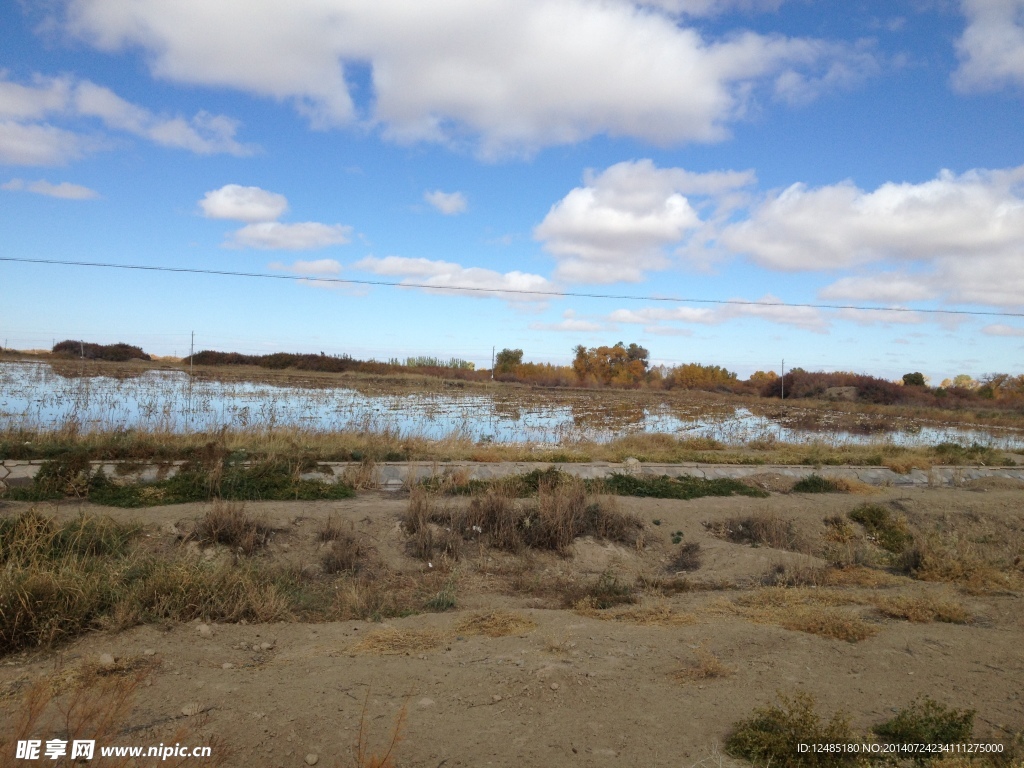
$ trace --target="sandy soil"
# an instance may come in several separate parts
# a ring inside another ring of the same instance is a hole
[[[955,518],[1022,531],[1024,490],[998,488],[969,490],[881,490],[868,497],[846,494],[708,498],[691,501],[618,499],[619,506],[647,520],[654,541],[642,553],[590,540],[578,541],[572,558],[538,554],[529,565],[540,580],[592,578],[609,569],[623,576],[664,574],[674,531],[701,545],[704,564],[687,578],[708,588],[667,596],[647,595],[640,610],[580,611],[562,608],[548,596],[509,593],[510,557],[469,546],[454,571],[459,584],[456,611],[371,622],[181,625],[150,625],[117,634],[94,633],[59,649],[7,656],[0,664],[0,721],[27,681],[62,675],[111,653],[121,665],[147,665],[151,674],[135,701],[124,743],[148,744],[149,727],[180,721],[191,704],[199,733],[217,735],[230,751],[231,766],[301,766],[311,753],[321,765],[350,765],[364,706],[372,744],[385,743],[401,707],[407,707],[406,729],[397,753],[399,766],[689,766],[714,754],[734,723],[774,700],[777,691],[812,693],[824,714],[843,708],[856,728],[867,728],[924,693],[947,705],[977,709],[976,737],[1024,730],[1024,616],[1020,593],[968,594],[952,585],[882,577],[874,587],[843,586],[858,602],[829,609],[863,620],[876,634],[856,643],[779,627],[787,606],[774,613],[736,610],[737,600],[767,593],[756,582],[777,563],[804,566],[822,562],[809,555],[732,543],[712,536],[704,524],[767,510],[791,519],[809,540],[821,541],[827,516],[846,513],[866,500],[891,506],[921,524]],[[248,511],[265,516],[278,531],[263,558],[313,567],[318,559],[317,527],[329,516],[368,538],[390,566],[419,574],[429,566],[405,555],[399,522],[406,500],[368,492],[345,502],[249,503]],[[963,606],[972,618],[968,624],[918,623],[883,617],[870,601],[879,595],[938,596]],[[85,506],[91,511],[145,521],[151,536],[170,540],[205,510],[204,504],[128,511]],[[515,633],[499,637],[467,633],[458,623],[493,610],[513,612],[523,620]],[[360,651],[360,641],[390,627],[423,641],[422,646],[393,654]],[[686,679],[701,653],[716,656],[729,673],[721,678]],[[7,503],[0,514],[16,514],[24,505]],[[62,504],[58,514],[77,514],[78,506]]]

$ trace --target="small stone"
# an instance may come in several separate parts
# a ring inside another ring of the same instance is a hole
[[[559,684],[554,682],[550,684],[551,691],[555,691],[559,690]]]
[[[310,753],[305,756],[304,760],[307,765],[312,766],[316,765],[319,759],[318,755],[314,753]]]
[[[496,694],[492,696],[492,701],[493,703],[497,703],[501,701],[503,697],[498,694]]]
[[[181,711],[184,716],[189,717],[199,715],[207,709],[200,702],[190,702],[183,706]]]
[[[211,628],[208,624],[202,623],[198,627],[198,632],[200,636],[204,638],[211,638],[213,633]]]
[[[233,669],[235,665],[233,663],[227,662],[222,664],[222,669],[229,670],[229,669]]]
[[[155,651],[154,649],[145,649],[144,652],[143,652],[145,656],[154,656],[156,652]]]
[[[274,648],[274,644],[269,642],[264,642],[259,644],[259,650],[267,651]],[[256,650],[255,646],[253,650]]]
[[[113,655],[108,653],[104,653],[99,656],[99,663],[101,667],[108,669],[114,667],[116,663],[115,659]]]

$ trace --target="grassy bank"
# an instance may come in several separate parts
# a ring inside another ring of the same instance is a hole
[[[226,429],[215,432],[185,433],[141,430],[81,431],[75,425],[56,430],[9,429],[0,433],[0,459],[41,460],[77,456],[92,460],[149,461],[199,460],[213,450],[250,460],[295,464],[337,461],[442,461],[579,463],[597,461],[621,462],[632,457],[644,462],[822,466],[829,465],[884,466],[900,472],[937,465],[1016,466],[1014,459],[1001,452],[978,444],[966,447],[952,444],[922,447],[899,446],[883,440],[860,445],[832,445],[825,443],[755,443],[741,447],[729,446],[708,438],[686,439],[664,434],[633,434],[607,442],[580,441],[560,446],[482,443],[458,434],[435,440],[389,431],[320,431],[289,427],[270,429]]]

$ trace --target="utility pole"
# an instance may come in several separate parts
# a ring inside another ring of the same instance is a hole
[[[783,357],[782,362],[782,367],[781,390],[781,397],[780,399],[784,400],[785,392],[784,387],[785,365],[785,361]]]
[[[84,342],[85,341],[81,340],[80,341],[81,358],[84,359]]]
[[[491,373],[491,378],[493,381],[494,377],[494,370],[495,350],[495,346],[492,346],[492,350]]]
[[[190,378],[193,374],[194,362],[193,363],[194,353],[194,331],[191,332],[190,355]]]

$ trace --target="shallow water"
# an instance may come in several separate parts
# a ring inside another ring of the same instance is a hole
[[[0,363],[0,428],[53,429],[73,420],[85,431],[131,429],[181,432],[217,430],[221,428],[262,430],[291,426],[320,431],[389,431],[437,439],[457,433],[479,442],[546,444],[554,445],[583,440],[606,441],[634,432],[665,433],[683,437],[709,437],[734,446],[765,439],[796,443],[817,441],[835,445],[887,442],[903,445],[930,445],[947,442],[1015,450],[1024,449],[1024,434],[1017,430],[986,428],[924,427],[868,436],[848,432],[793,429],[741,407],[654,402],[648,405],[622,397],[608,399],[585,392],[534,393],[509,391],[496,394],[459,393],[364,394],[349,388],[282,387],[263,383],[198,380],[180,371],[148,371],[134,378],[61,376],[45,363]]]

